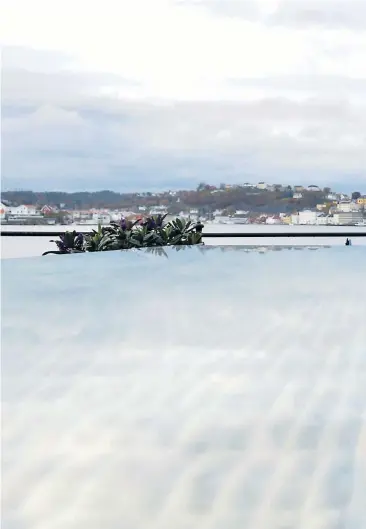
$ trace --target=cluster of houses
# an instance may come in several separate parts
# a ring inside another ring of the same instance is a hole
[[[317,204],[316,208],[310,210],[308,209],[301,210],[291,215],[280,213],[278,215],[264,214],[258,214],[254,216],[248,211],[237,211],[229,216],[224,215],[219,211],[214,212],[215,222],[224,224],[229,223],[256,223],[273,225],[274,224],[309,225],[366,225],[366,195],[352,199],[346,194],[330,192],[325,195],[326,202]],[[259,182],[258,184],[246,183],[239,185],[225,185],[225,189],[231,189],[241,187],[255,188],[272,192],[279,191],[285,191],[288,186],[275,185]],[[301,200],[304,196],[306,192],[322,192],[321,188],[315,185],[305,186],[299,185],[291,186],[292,198],[296,200]]]
[[[303,225],[365,225],[366,201],[366,195],[353,200],[344,197],[340,200],[334,201],[329,207],[329,203],[318,204],[314,210],[306,210],[300,211],[296,214],[291,216],[291,221],[288,223]]]
[[[306,191],[313,192],[321,192],[322,190],[319,186],[315,185],[303,186],[302,185],[288,186],[280,184],[270,184],[262,181],[255,184],[247,182],[242,184],[223,184],[220,186],[220,190],[226,190],[242,188],[250,188],[257,189],[262,191],[277,192],[283,192],[289,189],[293,190],[296,193],[301,193]],[[215,189],[216,190],[218,189],[213,186],[206,186]]]
[[[96,224],[107,225],[112,221],[119,221],[122,217],[133,220],[142,219],[149,215],[168,215],[168,207],[160,204],[152,207],[141,206],[137,207],[137,211],[132,211],[117,209],[101,209],[93,208],[85,210],[71,210],[65,211],[62,207],[63,213],[63,221],[66,224],[98,225]],[[3,203],[0,203],[1,222],[12,224],[55,224],[58,222],[57,217],[60,208],[48,205],[38,208],[32,205],[9,206]],[[187,212],[183,211],[178,214],[179,217],[189,218],[194,221],[198,221],[199,215],[198,209],[192,209]]]
[[[254,223],[274,225],[274,224],[303,225],[366,225],[366,195],[353,200],[343,194],[339,195],[329,193],[326,197],[328,201],[323,203],[319,203],[314,209],[304,209],[290,215],[284,213],[280,213],[276,215],[261,213],[254,215],[249,211],[239,211],[233,212],[229,215],[222,214],[224,213],[218,210],[214,212],[214,222],[222,224],[247,224]],[[294,198],[302,198],[302,191],[294,191]]]
[[[44,217],[45,213],[43,210],[43,208],[39,209],[35,206],[31,205],[26,205],[10,206],[1,202],[0,205],[0,218],[2,223],[5,222],[15,223],[22,219],[27,219],[30,221],[34,221],[35,224]]]
[[[52,218],[52,214],[57,213],[58,209],[47,205],[40,207],[33,205],[28,205],[24,204],[15,206],[6,204],[0,201],[0,219],[2,223],[19,224],[56,224],[56,218]]]
[[[366,195],[352,199],[346,195],[329,191],[324,198],[325,202],[317,204],[316,208],[309,210],[300,210],[294,214],[280,213],[276,215],[266,214],[254,214],[249,211],[238,210],[227,215],[224,211],[218,210],[214,211],[207,217],[200,216],[199,211],[193,208],[186,211],[182,211],[177,215],[195,221],[199,220],[225,224],[240,223],[282,224],[305,225],[365,225],[366,209]],[[17,224],[55,224],[60,221],[56,214],[63,209],[63,223],[70,224],[88,224],[93,225],[100,224],[105,225],[114,220],[118,221],[122,216],[129,219],[136,219],[143,218],[149,215],[168,215],[168,205],[157,205],[149,207],[142,205],[136,207],[136,211],[128,211],[105,209],[71,210],[65,212],[65,204],[60,204],[58,208],[54,206],[46,205],[39,207],[32,205],[23,205],[13,206],[0,202],[0,217],[2,223]],[[219,189],[214,186],[203,186],[213,192],[218,192],[241,187],[253,188],[258,190],[277,191],[285,191],[289,186],[274,185],[263,182],[257,184],[247,183],[239,185],[221,184]],[[320,192],[321,190],[317,185],[311,185],[306,187],[298,185],[291,188],[292,198],[300,201],[306,192]],[[179,195],[175,202],[180,202]],[[176,195],[176,191],[170,193]]]
[[[356,201],[342,201],[330,207],[327,213],[323,210],[329,207],[326,205],[320,204],[313,210],[306,209],[291,215],[287,215],[283,213],[276,215],[260,214],[254,219],[248,216],[248,223],[262,223],[272,225],[277,224],[300,225],[366,225],[366,196]],[[236,223],[241,222],[242,224],[243,220],[236,220]],[[243,212],[237,212],[234,216]],[[216,221],[221,218],[217,217]]]
[[[29,205],[9,206],[0,202],[0,216],[2,223],[19,224],[56,224],[57,220],[57,214],[64,205],[62,204],[58,207],[46,205],[42,207],[37,207],[33,205]],[[116,210],[112,211],[105,209],[92,209],[88,210],[75,210],[65,211],[64,222],[70,224],[75,223],[96,225],[97,224],[108,224],[113,220],[118,220],[123,216],[128,217],[136,214],[132,212]]]

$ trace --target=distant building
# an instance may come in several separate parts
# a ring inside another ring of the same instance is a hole
[[[299,212],[299,224],[302,225],[312,225],[316,224],[318,213],[315,211],[308,210],[304,210]]]
[[[311,185],[307,187],[307,190],[313,192],[318,192],[322,190],[318,187],[319,186],[314,185]]]
[[[281,223],[281,220],[279,216],[270,216],[266,218],[266,224],[270,225],[279,224]]]
[[[8,209],[6,205],[1,202],[0,203],[0,218],[1,220],[5,219],[6,215]]]
[[[102,225],[106,225],[110,223],[111,221],[111,216],[109,213],[103,212],[96,212],[92,214],[92,219],[93,223],[101,224]]]
[[[256,187],[261,190],[266,190],[268,188],[268,184],[264,182],[259,182]]]
[[[293,194],[293,198],[295,199],[299,199],[303,198],[303,196],[302,192],[296,192]]]
[[[330,225],[337,225],[338,223],[338,218],[333,215],[328,215],[327,219],[327,223]]]
[[[167,213],[167,207],[162,205],[160,206],[156,206],[151,208],[150,210],[150,214],[153,215],[159,215],[159,214],[163,215]]]
[[[358,211],[360,208],[359,204],[351,201],[349,200],[342,200],[337,204],[337,208],[338,212],[342,212],[347,213],[354,211]]]
[[[289,215],[285,215],[281,216],[281,219],[284,224],[291,224],[292,222],[292,217]]]
[[[335,214],[334,217],[336,219],[336,223],[340,225],[355,225],[362,222],[363,220],[363,216],[361,211],[352,211],[348,212],[340,212]]]
[[[48,215],[54,213],[54,209],[50,206],[49,205],[45,205],[41,208],[40,212],[44,215]]]
[[[362,207],[366,207],[366,195],[364,196],[363,196],[357,199],[357,204]]]
[[[331,223],[329,217],[323,213],[321,213],[317,216],[316,223],[318,225],[327,225]]]
[[[12,216],[20,216],[24,217],[29,216],[33,216],[40,215],[40,213],[35,206],[31,205],[21,205],[19,206],[15,206],[9,207],[7,212]]]
[[[232,224],[233,222],[233,221],[232,217],[228,216],[221,215],[217,216],[216,216],[213,222],[215,223],[224,224]]]
[[[75,210],[71,213],[71,217],[73,221],[78,221],[92,219],[92,211],[86,210]]]
[[[297,192],[302,192],[304,190],[304,186],[300,185],[295,185],[294,187],[294,191]]]

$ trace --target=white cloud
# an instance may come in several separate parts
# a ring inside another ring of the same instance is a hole
[[[345,28],[358,31],[365,31],[366,25],[366,3],[362,0],[281,0],[278,4],[278,8],[272,15],[269,20],[270,23],[286,26],[290,26],[301,27],[314,25],[329,29]]]
[[[365,133],[366,127],[366,4],[357,0],[291,0],[201,0],[135,0],[73,1],[55,2],[48,0],[6,0],[2,10],[3,74],[3,176],[7,186],[24,181],[43,186],[49,177],[60,187],[68,185],[77,173],[81,187],[92,180],[94,187],[105,187],[104,182],[116,187],[153,186],[155,180],[173,185],[202,179],[231,180],[250,174],[277,180],[282,173],[289,181],[304,178],[333,181],[350,178],[366,185]]]
[[[366,21],[366,5],[364,0],[175,0],[176,5],[187,7],[193,7],[207,10],[216,15],[229,17],[240,18],[270,26],[299,27],[320,26],[324,29],[334,29],[345,28],[358,31],[365,31]]]

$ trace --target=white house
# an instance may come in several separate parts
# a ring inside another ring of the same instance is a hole
[[[88,220],[92,219],[92,212],[88,210],[74,210],[71,215],[73,221]]]
[[[316,220],[316,224],[319,225],[326,225],[330,224],[329,217],[326,215],[322,213],[320,214],[319,214]]]
[[[299,212],[299,224],[306,225],[311,225],[316,224],[318,215],[318,213],[313,211],[308,210],[304,210]]]
[[[363,220],[363,216],[361,211],[352,211],[348,212],[340,212],[335,214],[334,216],[337,222],[337,224],[342,225],[355,225],[361,223]]]
[[[338,212],[342,212],[347,213],[354,211],[359,211],[359,206],[357,203],[349,201],[350,200],[343,200],[338,203],[337,208]]]
[[[267,189],[268,185],[268,184],[264,182],[260,182],[255,186],[259,189],[263,190]]]
[[[153,215],[159,215],[159,214],[163,215],[167,213],[167,207],[162,205],[160,206],[156,206],[151,208],[150,210],[150,214]]]
[[[266,224],[270,225],[279,224],[281,223],[281,221],[279,217],[274,216],[270,216],[266,218]]]
[[[303,198],[303,194],[300,192],[296,192],[293,194],[293,198],[295,199],[299,199]]]
[[[335,225],[339,224],[339,220],[336,215],[329,215],[325,218],[327,218],[327,223],[330,225]]]
[[[9,215],[16,216],[31,216],[40,215],[40,212],[38,212],[35,206],[31,205],[22,205],[14,207],[9,207],[8,210]]]
[[[337,211],[347,213],[351,211],[351,202],[349,201],[340,201],[337,205]]]
[[[95,223],[105,225],[110,223],[111,221],[111,216],[109,213],[103,212],[96,212],[92,214],[92,219],[93,223]]]

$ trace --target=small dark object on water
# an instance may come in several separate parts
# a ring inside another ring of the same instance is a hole
[[[204,227],[204,226],[200,221],[196,224],[195,229],[196,227],[196,232],[198,233],[202,233],[202,231]]]
[[[347,246],[351,246],[352,244],[351,240],[348,238],[347,237],[345,244]]]

